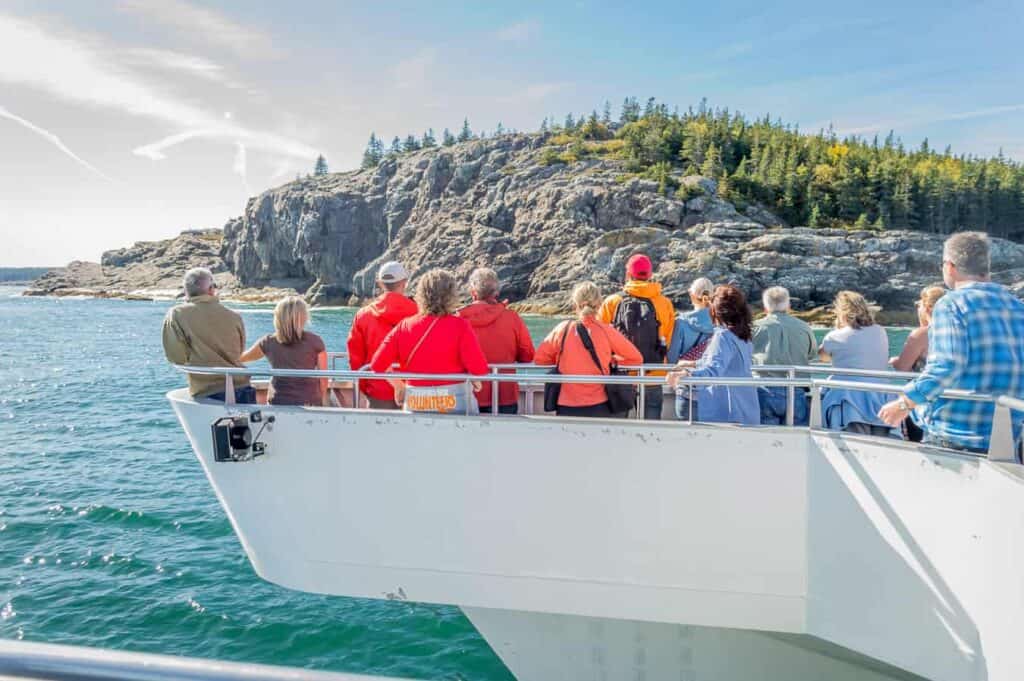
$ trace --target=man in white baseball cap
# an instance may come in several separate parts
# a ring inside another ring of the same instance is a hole
[[[381,293],[374,301],[360,309],[355,316],[347,341],[350,367],[356,371],[368,364],[385,337],[400,321],[419,312],[416,303],[405,295],[409,274],[402,264],[396,261],[389,261],[382,264],[378,270],[377,283]],[[360,380],[360,390],[366,397],[371,409],[397,409],[392,386],[385,380]]]

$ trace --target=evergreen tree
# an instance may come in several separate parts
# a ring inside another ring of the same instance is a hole
[[[607,127],[611,125],[612,121],[612,114],[611,105],[610,101],[606,100],[604,104],[601,120],[601,123]]]
[[[437,144],[433,129],[429,128],[423,135],[421,145],[424,149],[428,148],[432,148],[437,146]]]
[[[574,131],[576,124],[572,113],[570,111],[566,116],[563,126],[566,131],[569,132]]]
[[[653,97],[649,97],[644,108],[643,117],[647,118],[655,115],[656,111],[656,99]]]
[[[403,147],[401,139],[397,135],[392,140],[388,153],[392,155],[400,155],[403,151]]]
[[[626,97],[624,100],[620,116],[620,124],[626,125],[625,124],[638,121],[640,116],[640,107],[636,99],[632,97]]]
[[[375,134],[372,132],[366,148],[364,152],[361,167],[365,169],[375,167],[379,164],[383,156],[383,146]]]
[[[419,150],[421,147],[419,142],[415,135],[409,134],[406,138],[403,144],[403,151],[408,152]]]
[[[706,149],[704,162],[701,166],[701,174],[710,178],[717,179],[722,175],[724,167],[718,147],[713,143]]]
[[[328,167],[326,159],[323,155],[319,155],[316,160],[314,171],[314,175],[319,176],[328,174]]]
[[[465,142],[470,140],[473,138],[473,134],[468,122],[468,118],[465,118],[462,128],[458,136],[458,142]]]
[[[816,202],[812,207],[808,221],[808,226],[813,227],[822,227],[821,220],[821,210],[819,205]]]
[[[450,129],[444,128],[442,136],[442,142],[443,146],[448,147],[452,146],[456,143],[456,139],[449,130]]]
[[[542,121],[539,132],[542,134],[547,134],[549,131],[548,119],[546,116]]]
[[[505,130],[501,122],[502,121],[499,121],[495,130],[495,136],[500,136],[504,134]]]

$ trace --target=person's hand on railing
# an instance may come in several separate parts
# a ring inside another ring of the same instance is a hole
[[[483,388],[483,383],[480,381],[472,381],[471,384],[474,392],[478,392],[482,390]]]
[[[892,427],[899,427],[916,405],[910,400],[904,396],[901,396],[896,400],[891,401],[882,406],[877,415],[883,422]]]
[[[679,381],[682,378],[690,376],[690,371],[686,368],[678,368],[667,373],[666,377],[666,381],[673,390],[677,389]]]

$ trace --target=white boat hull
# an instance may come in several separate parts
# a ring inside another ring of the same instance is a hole
[[[168,395],[255,569],[263,578],[292,589],[339,595],[454,604],[461,607],[518,678],[644,678],[649,679],[844,678],[1024,679],[1024,660],[1017,627],[1024,619],[1024,489],[1018,468],[883,440],[782,428],[758,429],[628,421],[446,416],[262,406],[277,419],[263,436],[269,454],[245,463],[214,463],[210,424],[228,408],[193,402],[182,390]]]

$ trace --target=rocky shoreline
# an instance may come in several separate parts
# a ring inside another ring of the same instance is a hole
[[[249,199],[243,215],[228,222],[224,229],[189,231],[166,241],[146,242],[104,254],[101,263],[74,263],[40,277],[26,294],[168,299],[178,296],[181,274],[190,266],[207,266],[214,272],[225,298],[242,302],[268,302],[299,292],[315,305],[356,305],[374,294],[374,273],[383,260],[400,259],[416,276],[433,267],[447,267],[463,278],[476,266],[494,266],[505,284],[503,293],[521,311],[542,314],[566,313],[568,292],[576,282],[590,279],[610,293],[621,286],[625,260],[635,251],[645,251],[656,262],[656,277],[669,297],[685,308],[688,283],[700,276],[740,285],[755,301],[763,289],[776,284],[787,286],[801,315],[827,324],[827,307],[838,290],[857,289],[878,305],[882,323],[915,323],[913,303],[922,287],[939,281],[942,235],[908,231],[854,231],[788,226],[763,207],[752,205],[739,208],[719,196],[714,181],[697,176],[672,178],[678,192],[629,173],[620,160],[593,158],[571,164],[546,162],[547,137],[517,134],[424,150],[386,159],[374,169],[300,179]],[[1024,245],[993,238],[993,277],[1024,294]]]

